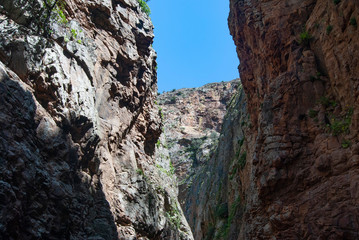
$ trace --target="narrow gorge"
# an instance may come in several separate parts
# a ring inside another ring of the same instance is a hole
[[[30,239],[113,240],[158,239],[172,240],[257,239],[359,239],[359,29],[359,2],[355,0],[230,0],[228,24],[240,61],[240,79],[208,84],[198,88],[185,88],[159,94],[157,86],[157,55],[153,46],[154,34],[146,0],[0,0],[0,240]]]

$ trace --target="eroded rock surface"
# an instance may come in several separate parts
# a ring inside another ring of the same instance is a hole
[[[64,9],[55,9],[50,13],[55,17],[44,23],[43,1],[0,0],[0,194],[0,239],[193,239],[180,208],[175,209],[177,218],[173,221],[174,209],[170,206],[177,206],[177,186],[156,168],[154,159],[155,145],[161,133],[160,115],[154,100],[157,93],[155,65],[156,54],[151,46],[153,39],[153,27],[147,15],[143,13],[136,0],[97,1],[87,1],[67,0]],[[62,20],[60,12],[65,15],[66,21]]]
[[[219,132],[221,131],[224,116],[226,112],[227,105],[230,101],[232,96],[236,91],[239,85],[239,79],[228,82],[210,83],[198,88],[192,88],[175,90],[159,95],[157,100],[163,119],[163,132],[157,144],[158,149],[156,159],[169,158],[173,167],[173,170],[179,182],[179,199],[183,208],[185,208],[185,200],[188,194],[188,190],[197,174],[203,170],[214,151],[218,143]]]
[[[198,217],[194,226],[195,239],[358,239],[358,186],[359,168],[357,163],[359,144],[358,134],[359,114],[359,68],[358,59],[359,36],[357,22],[359,18],[359,3],[355,1],[328,1],[324,0],[282,1],[230,0],[230,8],[229,25],[241,64],[239,68],[244,91],[246,95],[249,118],[245,122],[238,121],[232,123],[243,130],[233,134],[233,140],[240,140],[240,145],[228,144],[228,151],[237,154],[239,169],[226,165],[222,175],[222,181],[228,182],[205,194],[206,183],[198,189],[202,197],[199,204],[200,208],[194,209]],[[219,183],[216,172],[221,171],[220,155],[210,168],[209,178],[205,178],[212,186]],[[234,192],[238,192],[238,196],[233,196]],[[200,211],[207,212],[201,216]],[[244,142],[240,137],[243,133]],[[238,111],[240,107],[231,110]],[[206,204],[213,200],[213,204]],[[223,136],[227,135],[224,129]]]
[[[199,177],[200,184],[192,185],[192,197],[187,199],[188,206],[192,208],[193,218],[188,219],[196,239],[358,239],[359,222],[357,205],[359,200],[357,180],[359,176],[358,156],[359,142],[358,136],[359,122],[359,56],[358,52],[359,38],[357,22],[359,18],[359,5],[357,1],[328,1],[324,0],[282,1],[230,0],[229,25],[241,64],[239,68],[245,96],[238,94],[237,99],[227,113],[228,127],[223,127],[216,156],[210,160],[205,174]]]

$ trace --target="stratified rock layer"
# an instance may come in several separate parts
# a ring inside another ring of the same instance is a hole
[[[50,11],[52,18],[46,20],[47,12],[42,1],[0,0],[0,186],[0,239],[193,239],[180,209],[176,209],[177,220],[173,221],[174,209],[170,206],[177,206],[177,187],[155,167],[154,158],[155,144],[161,133],[160,115],[153,101],[157,92],[155,65],[156,54],[151,46],[153,39],[153,27],[148,17],[141,9],[136,0],[89,1],[66,0],[65,8]],[[61,17],[62,13],[66,16],[67,22]]]
[[[358,215],[359,187],[358,183],[359,173],[359,141],[358,137],[359,121],[359,38],[357,22],[359,18],[359,3],[355,1],[330,1],[324,0],[284,1],[230,0],[229,28],[237,47],[237,51],[241,64],[239,68],[247,103],[248,117],[241,109],[242,104],[229,110],[228,116],[233,115],[234,119],[228,129],[223,128],[219,147],[229,133],[234,134],[222,143],[225,152],[218,151],[216,159],[210,161],[207,175],[200,178],[203,183],[193,187],[193,196],[190,205],[193,209],[193,219],[188,219],[196,239],[358,239],[359,225]]]

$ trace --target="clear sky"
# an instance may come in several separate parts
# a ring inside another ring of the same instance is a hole
[[[211,82],[229,81],[239,77],[238,69],[239,61],[237,57],[234,43],[229,33],[227,21],[229,10],[229,0],[150,0],[148,4],[151,10],[151,18],[155,28],[155,37],[153,45],[158,55],[157,61],[158,65],[158,91],[161,92],[179,88],[198,87]]]

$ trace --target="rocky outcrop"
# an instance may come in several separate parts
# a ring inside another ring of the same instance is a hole
[[[227,115],[231,123],[224,127],[215,158],[210,160],[207,177],[204,173],[198,180],[203,182],[192,187],[193,196],[188,205],[193,208],[193,219],[188,218],[196,239],[357,239],[359,226],[357,203],[359,199],[357,181],[359,174],[359,168],[357,162],[359,154],[359,141],[358,137],[359,121],[358,56],[357,49],[359,44],[357,23],[359,10],[358,1],[326,1],[322,0],[282,1],[230,0],[229,28],[237,47],[237,51],[241,64],[239,68],[247,105],[248,114],[243,109],[245,104],[239,94],[235,106],[229,108]]]
[[[185,200],[188,194],[188,190],[199,172],[201,172],[216,148],[223,121],[227,106],[233,94],[237,90],[239,83],[239,79],[228,82],[210,83],[198,88],[180,89],[167,92],[158,96],[157,100],[163,119],[163,132],[157,144],[157,159],[169,158],[179,183],[179,199],[186,215],[185,204]]]
[[[248,116],[246,113],[246,106],[245,97],[241,85],[227,104],[227,112],[223,120],[221,135],[219,136],[218,143],[205,165],[200,169],[196,173],[192,178],[191,186],[189,184],[185,197],[185,201],[183,209],[194,234],[195,239],[236,239],[239,230],[235,228],[240,220],[244,208],[238,183],[239,179],[238,174],[243,169],[246,159],[246,154],[244,145],[244,133],[242,127],[248,124]]]
[[[359,47],[358,31],[356,21],[359,15],[359,4],[355,1],[269,1],[265,2],[253,1],[238,1],[232,0],[229,26],[237,47],[238,55],[241,61],[240,69],[243,86],[247,95],[248,106],[252,127],[247,146],[247,164],[243,172],[241,191],[245,200],[246,212],[242,220],[240,237],[248,239],[276,237],[278,239],[302,238],[337,239],[358,239],[359,222],[356,218],[357,214],[356,202],[359,200],[357,182],[359,171],[357,163],[359,142],[358,135],[359,125],[359,91],[358,87],[359,57],[355,49]]]
[[[161,133],[160,115],[154,101],[157,92],[156,79],[156,55],[151,46],[153,39],[153,27],[148,17],[141,9],[136,0],[90,1],[65,0],[54,6],[55,1],[46,1],[0,0],[0,186],[0,239],[193,239],[180,209],[176,211],[177,221],[173,221],[174,210],[172,206],[178,205],[176,185],[166,184],[170,181],[156,168],[154,159],[155,145]]]

